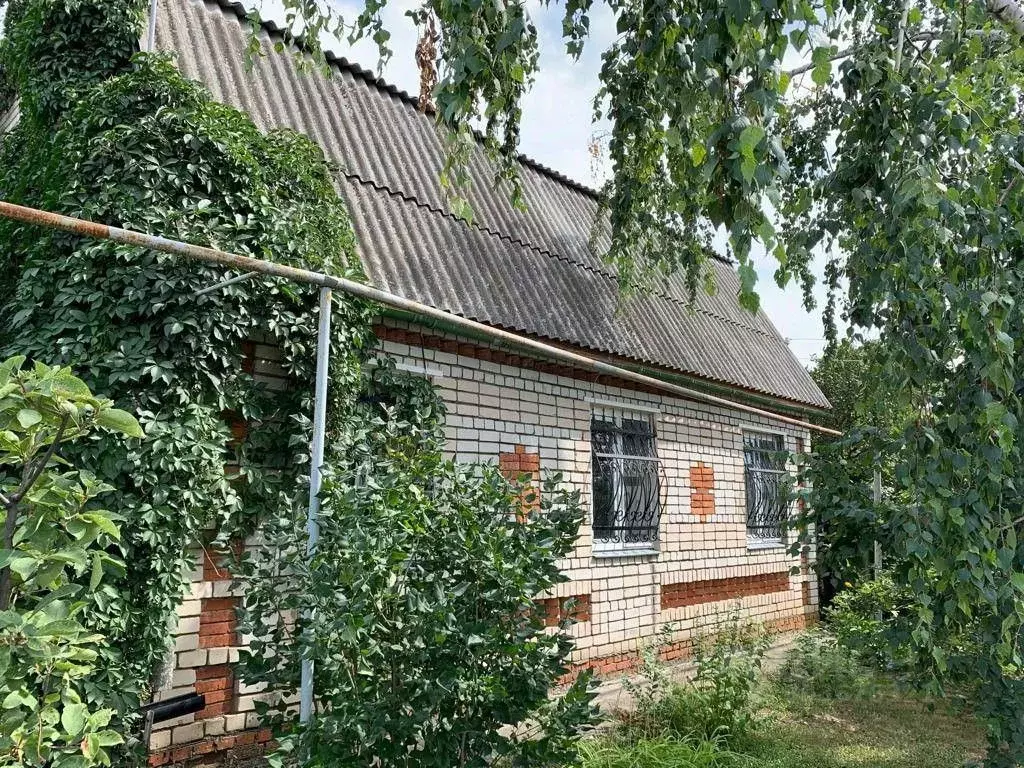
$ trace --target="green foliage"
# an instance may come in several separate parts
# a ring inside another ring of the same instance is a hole
[[[873,489],[874,473],[880,466],[889,470],[883,473],[887,479],[892,477],[892,440],[885,439],[876,428],[853,428],[838,439],[815,443],[814,452],[805,458],[799,470],[799,483],[794,494],[803,501],[790,521],[790,528],[796,532],[790,550],[795,556],[812,538],[816,547],[815,568],[821,580],[831,593],[839,591],[843,583],[857,581],[872,564],[875,542],[887,540],[886,523],[899,513],[892,495],[892,484],[884,485],[881,503],[875,503]],[[887,548],[883,553],[888,561],[895,555]]]
[[[706,739],[720,734],[731,740],[747,731],[755,721],[752,696],[758,681],[764,655],[770,643],[767,633],[759,626],[742,622],[736,612],[725,623],[718,626],[713,634],[698,639],[694,655],[696,670],[692,683],[693,696],[682,696],[677,704],[669,700],[670,711],[664,714],[673,720],[675,730],[683,734],[687,726]]]
[[[910,612],[913,597],[908,588],[900,586],[887,574],[875,579],[865,579],[855,586],[850,585],[838,594],[827,614],[826,621],[829,630],[843,646],[854,652],[863,661],[884,668],[897,669],[904,668],[910,657]]]
[[[123,530],[124,578],[88,596],[83,622],[107,635],[113,649],[88,679],[90,697],[116,710],[121,728],[126,730],[167,647],[166,625],[183,595],[187,548],[211,525],[227,538],[249,531],[262,514],[303,504],[315,339],[316,294],[312,288],[256,279],[196,298],[194,292],[224,278],[224,272],[171,256],[5,222],[0,233],[0,349],[38,359],[81,362],[80,373],[93,389],[106,392],[120,407],[139,414],[147,441],[78,441],[68,455],[120,492],[109,500],[114,515],[133,522]],[[352,229],[320,150],[307,139],[288,132],[261,133],[246,115],[213,102],[202,88],[186,80],[163,58],[139,54],[129,61],[141,30],[132,25],[109,39],[125,43],[119,54],[98,56],[96,73],[78,56],[76,68],[85,70],[70,107],[30,110],[0,147],[0,198],[356,278]],[[7,61],[24,50],[47,47],[49,30],[37,25],[55,16],[72,36],[78,11],[84,14],[77,46],[91,45],[100,10],[110,19],[135,19],[136,3],[123,0],[77,6],[51,0],[25,0],[9,10],[0,59]],[[368,306],[336,297],[331,384],[338,416],[358,389],[360,362],[371,342]],[[281,349],[284,368],[299,385],[284,391],[267,389],[242,369],[243,341],[258,338]],[[52,71],[40,65],[20,83],[22,99],[44,101],[64,91],[67,67]],[[245,440],[233,444],[228,422],[244,418],[251,425]],[[224,475],[228,463],[241,467],[235,476]]]
[[[97,428],[139,438],[143,433],[132,415],[114,408],[110,400],[93,396],[87,386],[66,368],[51,368],[39,362],[26,369],[24,356],[0,362],[0,509],[4,518],[0,552],[0,765],[75,768],[111,763],[106,749],[123,743],[121,735],[107,728],[114,711],[92,700],[88,683],[107,648],[107,638],[84,627],[83,615],[108,574],[123,574],[124,564],[117,555],[121,531],[113,514],[97,506],[94,498],[113,489],[88,472],[71,467],[59,454],[72,441],[82,440]]]
[[[890,505],[902,503],[903,499],[892,499],[895,465],[894,447],[905,425],[912,420],[914,413],[907,405],[905,393],[893,392],[882,367],[886,352],[879,341],[867,341],[856,344],[849,338],[828,345],[810,374],[834,407],[823,423],[846,434],[841,437],[815,436],[815,459],[805,464],[803,475],[805,505],[796,522],[797,528],[813,526],[816,545],[816,564],[824,603],[847,581],[856,581],[870,564],[875,542],[884,537],[883,531]],[[883,504],[874,503],[872,486],[876,470],[880,472],[883,489]]]
[[[878,341],[855,342],[847,338],[828,345],[811,370],[811,376],[828,399],[832,407],[828,415],[822,418],[821,423],[843,433],[858,428],[874,428],[887,435],[897,435],[912,413],[893,407],[895,398],[885,389],[886,381],[881,365],[884,358],[884,351]],[[830,435],[820,435],[814,440],[818,445],[834,441]]]
[[[714,741],[708,740],[692,741],[673,736],[663,736],[634,739],[615,736],[583,741],[580,745],[581,768],[723,768],[727,766],[740,766],[746,764],[739,757],[728,752]]]
[[[262,527],[263,544],[241,564],[247,584],[241,628],[253,638],[240,663],[244,681],[265,683],[272,700],[260,709],[281,732],[278,762],[297,755],[305,766],[486,766],[500,757],[507,766],[561,766],[574,752],[576,731],[592,718],[585,674],[553,701],[548,691],[568,669],[565,662],[572,643],[564,632],[548,633],[533,597],[564,581],[557,562],[572,550],[581,518],[578,493],[559,490],[557,477],[545,481],[539,512],[517,515],[521,490],[507,481],[494,465],[458,466],[442,458],[443,437],[436,425],[441,406],[426,383],[382,365],[375,370],[371,396],[354,412],[350,427],[331,448],[334,459],[322,495],[321,538],[312,562],[307,564],[301,514],[279,513]],[[298,687],[300,658],[314,658],[317,715],[309,726],[287,730],[294,714],[288,710]]]
[[[898,68],[892,51],[898,40],[899,18],[890,10],[884,35],[858,27],[857,54],[843,63],[833,98],[809,101],[803,120],[824,124],[839,137],[832,171],[824,173],[812,153],[799,159],[801,180],[785,207],[801,244],[836,246],[831,273],[837,286],[841,274],[850,283],[846,311],[854,326],[879,334],[878,372],[892,409],[914,413],[897,436],[864,433],[859,453],[867,461],[892,464],[893,471],[882,509],[873,510],[853,472],[837,471],[828,493],[855,515],[878,517],[874,531],[897,583],[909,587],[912,597],[906,612],[910,653],[935,694],[956,680],[978,680],[991,738],[988,766],[1011,766],[1024,759],[1024,684],[1020,679],[1020,630],[1024,623],[1022,551],[1018,542],[1022,456],[1021,341],[1024,337],[1024,315],[1016,298],[1022,289],[1020,215],[1023,202],[1016,154],[1020,152],[1020,106],[1015,94],[1024,62],[1017,40],[1001,32],[977,5],[958,13],[939,5],[922,8],[903,39],[926,33],[936,38],[918,52],[908,47]],[[818,458],[818,476],[825,479],[836,463],[827,452]]]
[[[138,50],[139,34],[147,5],[143,0],[134,0],[114,3],[107,0],[56,0],[52,2],[38,2],[34,0],[10,0],[5,17],[4,42],[0,47],[0,71],[10,93],[18,93],[22,114],[30,119],[51,122],[76,102],[82,92],[125,69],[131,56]],[[81,58],[86,53],[89,58],[87,66],[82,66]]]
[[[657,660],[656,650],[649,651],[641,668],[643,681],[628,688],[636,701],[636,713],[630,722],[647,734],[667,733],[697,741],[720,740],[732,741],[746,733],[755,721],[753,694],[758,682],[763,658],[769,644],[769,639],[763,628],[742,622],[735,611],[726,622],[715,627],[714,633],[701,635],[696,640],[693,659],[696,673],[688,684],[673,684],[664,669]]]
[[[874,682],[870,673],[847,646],[837,643],[836,638],[824,633],[811,631],[803,634],[798,638],[796,645],[788,654],[777,675],[778,681],[784,688],[823,698],[845,698],[870,697],[874,691]]]

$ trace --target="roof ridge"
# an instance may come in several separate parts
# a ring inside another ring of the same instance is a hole
[[[610,280],[618,280],[617,275],[601,268],[597,268],[567,256],[553,252],[546,248],[483,225],[476,221],[468,221],[460,218],[450,211],[432,205],[402,191],[393,189],[386,184],[340,169],[341,175],[364,186],[368,186],[421,208],[475,228],[502,241],[565,263]],[[756,327],[742,323],[671,295],[654,285],[649,292],[662,299],[692,310],[724,323],[744,329],[769,339],[782,341],[779,336]]]
[[[402,101],[419,113],[425,113],[418,109],[418,99],[402,89],[386,81],[370,70],[329,49],[321,49],[326,61]],[[517,153],[517,160],[527,166],[596,200],[602,199],[600,191],[561,172],[523,153]],[[266,20],[259,18],[259,25],[271,34],[283,36],[304,51],[310,50],[303,37],[292,35],[289,30],[279,25],[273,20]],[[234,12],[240,19],[252,22],[252,16],[240,0],[211,0],[224,9]],[[471,130],[478,141],[483,142],[485,137],[478,129]],[[424,114],[432,114],[436,111],[431,108]]]

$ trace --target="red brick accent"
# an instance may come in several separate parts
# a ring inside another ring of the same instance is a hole
[[[224,597],[201,599],[199,630],[199,648],[212,648],[231,647],[240,645],[238,637],[236,611],[239,601],[237,597]]]
[[[512,482],[518,483],[524,480],[524,475],[528,475],[530,482],[524,484],[520,495],[523,515],[540,508],[540,492],[538,488],[540,477],[540,453],[527,453],[525,445],[516,445],[513,452],[500,452],[499,457],[499,468],[503,475]]]
[[[569,597],[561,598],[553,597],[538,601],[538,605],[543,609],[545,626],[557,626],[566,619],[570,619],[577,623],[589,621],[591,617],[591,594],[582,594]],[[575,604],[570,611],[569,600],[574,600]]]
[[[559,686],[568,684],[584,670],[592,670],[596,677],[609,677],[628,672],[639,667],[642,657],[640,651],[635,651],[587,660],[573,666],[572,670],[558,681]],[[814,618],[801,615],[795,615],[766,622],[761,625],[771,634],[779,634],[802,629],[815,623]],[[659,658],[664,662],[678,661],[689,658],[693,651],[694,639],[687,639],[666,645],[659,649]]]
[[[240,539],[230,543],[230,551],[207,548],[203,549],[203,581],[221,581],[230,580],[232,576],[229,570],[229,565],[232,559],[240,556],[245,543]]]
[[[630,380],[598,373],[568,365],[546,361],[524,355],[495,349],[482,345],[447,338],[413,329],[395,328],[378,322],[374,327],[374,332],[379,339],[473,358],[590,382],[598,382],[628,390],[658,394],[665,394],[661,388],[646,385]],[[614,364],[632,365],[636,363],[626,358],[603,354],[600,358]],[[736,391],[759,395],[753,390],[740,387],[733,387]],[[808,406],[788,400],[805,413]],[[545,343],[560,346],[549,339],[543,339]],[[679,375],[671,370],[665,370],[666,375]],[[569,352],[575,349],[569,345],[563,345]],[[784,402],[784,398],[773,398]]]
[[[691,504],[691,513],[698,516],[704,522],[715,513],[715,501],[713,493],[715,479],[713,467],[701,461],[689,468],[690,482],[693,489],[690,496]]]
[[[200,720],[234,712],[237,693],[234,669],[233,665],[224,664],[204,667],[196,669],[195,693],[204,695],[206,702],[205,708],[196,714],[196,719]]]
[[[201,766],[216,766],[236,763],[256,759],[275,747],[270,729],[260,729],[240,732],[197,741],[150,754],[148,761],[150,768],[165,766],[172,768],[197,768]]]
[[[789,571],[779,572],[693,582],[684,582],[661,585],[661,609],[666,609],[714,602],[748,596],[766,594],[789,590]]]

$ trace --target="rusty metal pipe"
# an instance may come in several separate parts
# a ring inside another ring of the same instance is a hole
[[[805,429],[838,436],[841,432],[792,417],[786,416],[675,384],[475,321],[354,281],[308,270],[151,235],[0,201],[0,216],[19,221],[57,229],[91,238],[104,239],[184,257],[245,272],[253,272],[328,288],[446,323],[473,333],[481,334],[542,356],[598,373],[649,386],[688,400],[721,406]]]

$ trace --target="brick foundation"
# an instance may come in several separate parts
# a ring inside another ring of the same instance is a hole
[[[697,605],[757,595],[788,591],[790,587],[788,571],[703,581],[663,584],[661,588],[661,609],[666,609]]]
[[[170,768],[198,768],[202,766],[240,766],[252,763],[274,747],[269,729],[253,729],[200,740],[151,753],[147,764],[152,768],[163,766]]]
[[[592,659],[574,665],[572,671],[559,681],[559,685],[567,685],[585,670],[590,670],[599,678],[612,677],[628,673],[638,669],[642,661],[643,656],[640,650]],[[665,663],[684,661],[692,657],[694,648],[693,638],[667,644],[660,648],[658,654],[659,660]],[[813,620],[801,615],[782,618],[762,623],[763,628],[771,634],[780,634],[797,631],[813,624]]]

